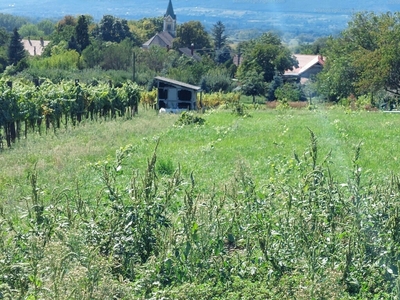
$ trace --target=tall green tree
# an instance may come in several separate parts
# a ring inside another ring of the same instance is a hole
[[[83,15],[82,15],[78,17],[77,23],[75,28],[76,44],[77,42],[79,48],[79,52],[83,51],[90,43],[89,34],[89,23],[87,17]]]
[[[212,32],[211,32],[215,49],[219,50],[219,49],[223,48],[226,44],[227,39],[227,35],[225,33],[225,25],[220,21],[217,22],[217,23],[213,25]]]
[[[198,21],[190,21],[177,26],[177,37],[173,43],[173,48],[178,49],[184,47],[190,47],[193,45],[195,49],[202,49],[211,47],[210,38],[203,25]]]
[[[283,45],[279,37],[273,33],[266,33],[259,38],[244,45],[244,57],[243,62],[240,66],[238,72],[240,77],[246,76],[250,71],[264,74],[264,80],[270,83],[275,75],[282,75],[286,70],[291,69],[298,64],[298,62],[287,47]]]
[[[133,38],[129,28],[127,21],[128,20],[116,18],[110,15],[104,15],[99,24],[98,31],[98,35],[103,41],[116,42],[118,43],[127,38]]]
[[[8,49],[8,56],[9,64],[13,65],[17,65],[21,60],[25,58],[26,55],[22,41],[22,40],[18,32],[17,28],[14,28],[13,32],[11,36],[10,43]]]

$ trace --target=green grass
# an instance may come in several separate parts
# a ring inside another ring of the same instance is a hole
[[[397,148],[399,141],[400,120],[397,115],[378,112],[352,112],[334,108],[314,110],[248,110],[249,116],[241,117],[224,110],[209,111],[200,116],[206,120],[204,125],[175,126],[178,115],[158,115],[152,111],[142,111],[132,120],[121,119],[99,123],[85,122],[74,128],[42,135],[32,134],[0,153],[0,294],[11,299],[159,299],[266,299],[290,298],[305,299],[357,299],[394,297],[399,294],[397,255],[400,250],[400,235],[397,175],[400,169]],[[359,145],[361,154],[356,158]]]

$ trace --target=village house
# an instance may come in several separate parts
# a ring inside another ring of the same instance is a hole
[[[284,80],[294,80],[302,84],[306,83],[309,79],[317,74],[322,71],[323,66],[325,63],[325,58],[320,55],[308,55],[296,54],[294,55],[298,62],[298,67],[291,70],[287,70],[283,75]]]
[[[45,48],[49,42],[50,41],[44,41],[43,39],[37,40],[31,40],[28,36],[28,39],[22,39],[22,42],[25,50],[32,56],[41,55]]]

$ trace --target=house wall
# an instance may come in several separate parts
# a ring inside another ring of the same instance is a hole
[[[322,71],[322,66],[320,65],[314,65],[314,66],[310,68],[306,71],[301,74],[301,77],[304,78],[309,78],[314,75],[314,76],[318,74],[318,73]]]

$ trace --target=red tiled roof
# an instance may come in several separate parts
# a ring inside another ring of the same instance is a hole
[[[300,75],[309,69],[313,66],[317,64],[324,65],[325,61],[323,56],[317,55],[308,55],[296,54],[294,55],[298,62],[298,67],[293,69],[294,70],[289,70],[285,71],[284,75],[295,75],[299,76]]]

